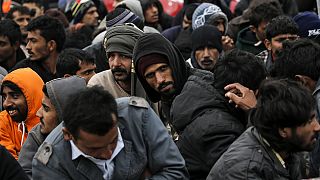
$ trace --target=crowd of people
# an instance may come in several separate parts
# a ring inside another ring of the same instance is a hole
[[[178,179],[189,180],[264,179],[307,179],[320,177],[320,123],[320,23],[315,1],[265,0],[185,0],[182,8],[174,18],[166,13],[159,0],[114,0],[113,9],[108,11],[100,0],[59,0],[49,6],[40,0],[10,0],[2,2],[0,25],[0,103],[0,179],[55,179],[100,180]]]

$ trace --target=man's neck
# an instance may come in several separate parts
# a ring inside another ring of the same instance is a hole
[[[16,52],[11,58],[4,62],[0,64],[0,65],[8,71],[16,64]]]
[[[46,60],[42,62],[43,65],[46,70],[53,74],[56,74],[56,67],[58,55],[58,53],[52,53]]]
[[[119,86],[125,91],[126,91],[129,95],[131,91],[131,82],[129,81],[116,81]]]

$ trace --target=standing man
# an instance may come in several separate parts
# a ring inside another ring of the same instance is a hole
[[[212,168],[206,180],[245,179],[301,179],[299,160],[297,156],[297,152],[306,151],[311,151],[314,147],[317,141],[320,126],[316,118],[314,99],[309,91],[299,83],[285,79],[280,80],[267,80],[259,89],[257,105],[251,116],[253,126],[247,129],[228,149],[219,159]]]
[[[42,99],[42,107],[38,110],[36,115],[40,118],[40,122],[30,131],[27,139],[22,147],[19,157],[18,161],[27,175],[31,178],[32,176],[32,160],[35,154],[40,146],[51,131],[62,122],[62,117],[63,111],[68,101],[69,97],[77,92],[86,88],[86,84],[84,79],[77,76],[71,76],[73,77],[56,79],[49,82],[44,85],[42,90],[44,95]]]
[[[214,66],[218,60],[219,57],[222,52],[222,36],[220,32],[215,26],[209,25],[203,25],[192,32],[192,49],[191,58],[186,61],[194,68],[201,69],[209,71],[212,71]]]
[[[66,36],[64,28],[61,22],[54,18],[47,16],[41,16],[34,19],[28,24],[27,29],[28,32],[27,41],[28,42],[26,47],[30,56],[29,58],[22,61],[17,64],[12,70],[25,67],[29,67],[39,74],[39,76],[44,80],[42,81],[47,82],[55,78],[56,78],[56,65],[58,56],[62,49],[65,41]]]
[[[64,122],[62,131],[57,132],[56,129],[47,138],[36,154],[33,163],[33,179],[76,179],[80,180],[91,179],[99,180],[106,179],[126,179],[130,180],[143,179],[188,179],[188,174],[182,156],[158,117],[143,98],[131,97],[120,98],[116,101],[112,95],[100,87],[95,86],[79,92],[72,96],[64,110],[63,117]]]
[[[6,148],[17,160],[22,146],[26,139],[29,131],[39,122],[39,118],[35,116],[37,111],[40,108],[41,104],[42,95],[41,90],[43,85],[43,81],[41,79],[34,71],[29,68],[23,68],[10,72],[4,79],[1,88],[1,93],[3,100],[3,106],[5,111],[0,112],[0,144],[6,147]]]

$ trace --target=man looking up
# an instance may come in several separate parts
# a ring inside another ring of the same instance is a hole
[[[34,71],[29,68],[23,68],[11,72],[4,78],[1,87],[1,93],[3,100],[3,106],[5,110],[0,113],[0,144],[6,147],[6,148],[17,160],[22,146],[26,139],[29,131],[39,122],[39,118],[35,116],[37,111],[40,108],[41,104],[42,95],[41,90],[43,85],[43,81],[41,79]]]

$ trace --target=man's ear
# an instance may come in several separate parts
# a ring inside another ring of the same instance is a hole
[[[74,140],[74,138],[70,132],[69,132],[67,128],[63,127],[62,130],[64,138],[66,141],[73,140]]]
[[[49,40],[51,41],[48,41],[47,45],[50,52],[52,52],[56,50],[57,46],[56,42],[53,40]]]
[[[267,49],[267,50],[271,51],[271,42],[267,39],[265,39],[264,42],[264,44]]]
[[[306,87],[312,91],[314,90],[316,85],[316,81],[312,80],[309,76],[301,75],[295,75],[295,79],[302,84],[302,85]]]
[[[286,128],[288,127],[284,128],[279,128],[278,131],[280,136],[284,139],[290,138],[291,136],[291,128]]]

